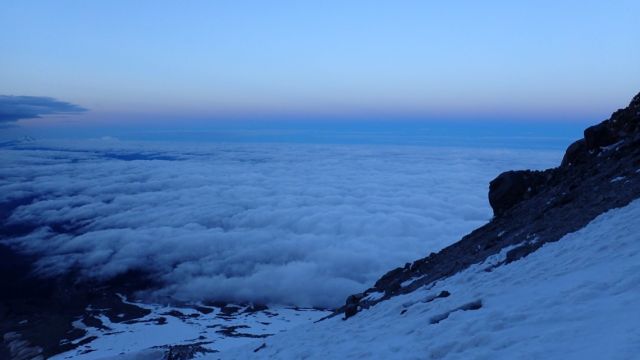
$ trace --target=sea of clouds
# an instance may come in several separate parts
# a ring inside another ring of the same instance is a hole
[[[19,204],[5,221],[5,225],[33,227],[34,231],[9,239],[19,250],[39,255],[38,272],[53,276],[74,269],[84,278],[107,279],[130,270],[145,270],[166,285],[152,294],[188,301],[208,299],[330,307],[342,304],[346,295],[367,289],[382,273],[450,244],[492,218],[487,199],[488,182],[502,171],[523,168],[539,169],[557,165],[563,155],[558,151],[505,150],[399,146],[279,144],[192,144],[140,143],[106,140],[67,143],[43,141],[0,149],[0,204]]]

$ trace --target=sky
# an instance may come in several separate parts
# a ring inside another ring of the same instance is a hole
[[[640,6],[638,1],[395,1],[333,1],[311,2],[287,1],[55,1],[4,1],[0,20],[0,95],[47,97],[87,111],[49,111],[44,119],[19,120],[18,125],[41,136],[76,133],[85,136],[131,133],[151,127],[170,132],[188,129],[198,132],[226,122],[250,121],[327,124],[335,126],[353,121],[440,122],[472,121],[489,123],[556,122],[590,123],[604,119],[614,110],[625,105],[640,88],[640,35],[636,27]]]

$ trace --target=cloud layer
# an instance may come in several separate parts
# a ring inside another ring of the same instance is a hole
[[[42,115],[47,115],[65,113],[77,113],[86,111],[87,110],[77,105],[47,97],[27,96],[16,96],[0,95],[0,124],[10,122],[14,122],[21,119],[39,118]]]
[[[40,273],[54,275],[77,267],[83,277],[105,279],[132,269],[148,270],[167,285],[152,295],[185,300],[212,299],[292,304],[304,306],[338,306],[346,295],[368,287],[381,273],[454,242],[492,216],[486,197],[488,181],[502,171],[515,168],[544,168],[558,163],[561,153],[545,152],[414,147],[318,145],[149,145],[112,141],[74,144],[44,143],[0,151],[4,166],[0,170],[0,202],[33,199],[14,210],[6,224],[30,224],[37,228],[30,234],[13,240],[21,249],[41,255]]]

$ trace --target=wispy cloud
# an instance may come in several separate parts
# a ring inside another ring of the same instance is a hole
[[[0,95],[0,124],[14,122],[23,119],[39,118],[43,115],[62,114],[72,114],[87,111],[87,109],[71,103],[58,100],[50,97],[28,96],[22,96]]]

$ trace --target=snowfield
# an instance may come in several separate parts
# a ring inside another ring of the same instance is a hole
[[[209,356],[210,359],[237,359],[260,358],[285,359],[337,359],[341,358],[410,359],[638,359],[640,355],[640,250],[640,199],[625,207],[613,210],[599,216],[584,228],[542,248],[522,260],[487,271],[488,264],[496,263],[495,257],[444,280],[409,294],[398,296],[361,312],[346,321],[337,317],[314,324],[310,323],[240,348]],[[426,302],[431,296],[446,290],[452,295]]]
[[[73,359],[80,360],[95,360],[113,357],[120,359],[125,355],[134,359],[146,358],[161,359],[169,346],[198,344],[207,351],[216,352],[246,344],[253,338],[265,337],[288,329],[297,325],[316,321],[330,314],[327,310],[292,308],[283,307],[257,311],[248,311],[250,307],[229,305],[239,309],[233,313],[225,313],[216,308],[201,305],[194,307],[176,307],[125,301],[128,303],[149,310],[150,314],[138,319],[121,322],[113,322],[105,315],[100,313],[100,309],[89,309],[86,313],[94,313],[101,323],[100,327],[85,326],[81,317],[74,323],[75,327],[87,330],[85,336],[73,342],[81,344],[78,348],[53,356],[51,360]],[[206,314],[200,309],[207,309]]]

